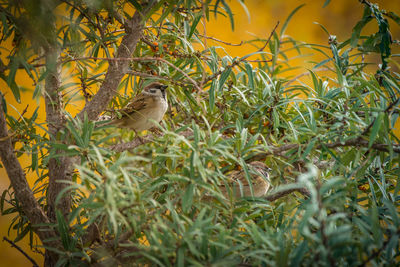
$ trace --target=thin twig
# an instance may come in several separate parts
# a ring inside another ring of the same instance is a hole
[[[197,83],[196,81],[195,81],[187,74],[179,68],[177,67],[173,64],[166,60],[162,58],[159,58],[146,57],[142,58],[133,58],[134,61],[140,61],[145,60],[143,61],[149,60],[154,61],[160,61],[168,65],[173,68],[177,71],[179,72],[189,80],[195,87],[198,91],[201,91],[201,89]]]
[[[280,21],[279,23],[279,20],[271,32],[265,43],[263,47],[262,47],[256,52],[262,52],[269,43],[272,37],[276,30],[279,25]]]
[[[121,152],[133,149],[141,145],[152,142],[157,137],[161,137],[165,134],[163,133],[157,135],[151,134],[149,134],[140,138],[141,139],[137,138],[132,141],[124,143],[121,143],[111,146],[110,149],[116,152]],[[184,137],[188,137],[192,135],[194,133],[190,130],[184,130],[186,131],[179,132],[179,135]]]
[[[90,24],[92,24],[92,26],[96,28],[102,33],[102,31],[101,27],[94,22],[87,14],[88,13],[83,11],[78,7],[73,4],[72,4],[65,0],[61,0],[61,2],[62,2],[76,10],[83,16],[87,19]],[[104,37],[103,35],[102,37]]]
[[[27,110],[29,106],[29,104],[27,104],[27,105],[20,115],[20,118],[18,120],[19,123],[22,118],[23,120],[23,117],[27,111]]]
[[[39,265],[35,262],[36,261],[32,258],[17,245],[12,241],[5,237],[3,237],[3,241],[7,241],[11,246],[15,248],[19,251],[32,263],[34,267],[39,267]]]
[[[234,60],[231,64],[227,66],[223,69],[214,73],[214,74],[204,79],[204,83],[206,83],[214,79],[223,73],[225,70],[233,68],[242,62],[247,61],[245,60],[253,54],[253,53],[250,55],[248,55],[243,57],[238,60]],[[270,41],[279,24],[279,20],[271,32],[270,35],[264,45],[259,49],[255,52],[262,52]]]
[[[201,89],[195,80],[194,80],[186,73],[179,68],[175,66],[175,65],[164,59],[159,57],[147,57],[135,58],[137,57],[129,58],[111,58],[91,57],[81,57],[77,58],[69,59],[62,61],[62,64],[73,61],[88,60],[97,60],[118,61],[159,61],[164,63],[173,68],[187,78],[194,86],[198,91],[201,91]]]
[[[212,40],[218,42],[231,46],[239,46],[243,45],[244,42],[242,40],[241,42],[237,44],[231,43],[218,39],[214,37],[204,35],[200,34],[196,34],[204,38]]]
[[[245,60],[243,61],[248,62],[263,63],[270,62],[273,60],[268,59],[270,60]]]
[[[169,77],[153,74],[146,73],[142,72],[132,71],[127,72],[127,74],[130,74],[136,76],[148,78],[153,78],[168,81],[169,83],[183,87],[187,86],[187,85],[191,84],[190,82],[186,81],[178,81],[173,79]]]

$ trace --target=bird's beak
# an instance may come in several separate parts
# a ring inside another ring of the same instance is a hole
[[[162,88],[164,90],[168,88],[168,85],[163,85]]]

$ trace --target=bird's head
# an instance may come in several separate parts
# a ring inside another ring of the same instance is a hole
[[[168,86],[160,83],[158,82],[153,82],[144,88],[143,93],[149,95],[161,97],[165,99],[166,93],[165,91]]]
[[[259,173],[263,176],[268,180],[269,180],[269,178],[271,170],[267,165],[262,162],[258,161],[254,161],[250,163],[249,164],[250,168],[254,170],[254,171]]]

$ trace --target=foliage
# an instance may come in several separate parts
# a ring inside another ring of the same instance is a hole
[[[23,90],[16,78],[17,71],[25,71],[35,84],[34,98],[39,99],[47,94],[45,83],[53,68],[42,58],[50,46],[59,49],[62,83],[56,92],[62,95],[61,111],[66,121],[53,138],[45,123],[38,121],[37,111],[30,118],[22,114],[19,119],[7,114],[8,127],[18,154],[31,154],[31,165],[27,168],[38,176],[33,190],[42,209],[48,210],[50,204],[46,197],[49,161],[63,157],[73,158],[76,170],[56,201],[69,196],[73,202],[67,215],[58,210],[53,224],[61,247],[44,247],[58,255],[57,266],[72,265],[116,264],[193,265],[331,266],[398,265],[400,225],[399,214],[399,139],[393,132],[399,109],[400,75],[390,69],[394,60],[391,54],[392,41],[387,16],[399,25],[398,16],[366,1],[363,18],[354,28],[351,38],[342,42],[330,34],[329,45],[313,45],[299,42],[285,35],[285,30],[298,7],[278,31],[272,31],[270,39],[251,40],[257,51],[239,58],[232,58],[219,46],[206,46],[199,22],[213,16],[228,16],[234,28],[234,17],[227,1],[195,1],[191,0],[155,1],[150,11],[144,14],[145,26],[127,71],[117,88],[119,93],[109,104],[108,111],[122,108],[147,80],[161,80],[170,85],[168,92],[170,111],[159,125],[161,134],[126,151],[114,151],[115,142],[132,142],[133,133],[108,127],[100,127],[86,116],[74,116],[74,106],[89,103],[107,77],[105,73],[109,67],[127,59],[113,58],[126,31],[123,25],[132,18],[133,10],[146,10],[142,1],[41,1],[1,2],[2,42],[14,37],[14,48],[10,51],[8,64],[0,63],[0,76],[7,84],[18,101]],[[260,159],[271,168],[273,191],[264,198],[227,199],[217,186],[227,182],[229,172],[238,168],[248,170],[247,163]],[[11,187],[1,195],[2,214],[16,213],[11,227],[19,233],[15,242],[35,230]],[[296,67],[291,62],[292,55],[302,55],[310,49],[327,57],[308,71],[309,84],[285,74]],[[361,36],[362,28],[374,18],[378,25],[378,32],[369,36]],[[302,189],[285,197],[273,198],[276,194]],[[380,67],[373,62],[375,52],[381,57]],[[5,201],[12,205],[6,210]]]

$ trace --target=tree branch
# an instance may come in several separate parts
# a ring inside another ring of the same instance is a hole
[[[309,144],[288,144],[277,147],[273,145],[268,152],[260,153],[248,160],[252,161],[257,160],[261,160],[267,156],[273,155],[276,156],[282,156],[286,152],[292,149],[296,149],[307,146]],[[316,145],[317,150],[323,146],[323,145],[328,148],[345,147],[369,147],[369,142],[359,137],[357,138],[351,139],[344,142],[339,141],[331,143],[325,144],[320,144]],[[371,148],[384,152],[389,152],[390,145],[386,144],[374,143],[376,144],[372,144]],[[391,147],[395,153],[400,153],[400,144],[392,144]]]
[[[32,258],[24,251],[17,245],[12,241],[5,237],[3,237],[3,241],[4,241],[8,242],[11,246],[15,248],[23,254],[33,265],[33,267],[39,267],[39,265],[37,264],[33,258]]]
[[[124,143],[121,143],[111,146],[110,149],[116,152],[121,152],[133,149],[141,145],[152,142],[154,140],[155,136],[153,134],[149,134],[145,136],[144,137],[136,138],[132,141]]]
[[[49,227],[44,225],[50,223],[48,218],[36,200],[32,191],[29,186],[24,172],[14,152],[10,138],[5,138],[8,136],[8,132],[6,124],[6,120],[3,111],[2,103],[0,100],[0,156],[1,160],[9,178],[17,199],[21,205],[25,215],[27,216],[32,225],[33,229],[44,244],[47,244],[53,247],[58,247],[56,241],[45,241],[48,239],[53,238],[56,236],[54,231]]]
[[[102,111],[104,111],[108,104],[116,93],[119,84],[124,75],[128,70],[130,61],[113,61],[111,60],[103,82],[100,88],[91,101],[87,103],[81,112],[76,116],[82,120],[83,120],[85,112],[90,120],[95,120]],[[136,11],[132,19],[124,24],[126,30],[126,34],[122,39],[121,43],[118,48],[116,54],[116,58],[128,58],[132,56],[137,44],[141,37],[145,22],[144,22],[143,18],[154,4],[154,0],[142,12]]]

